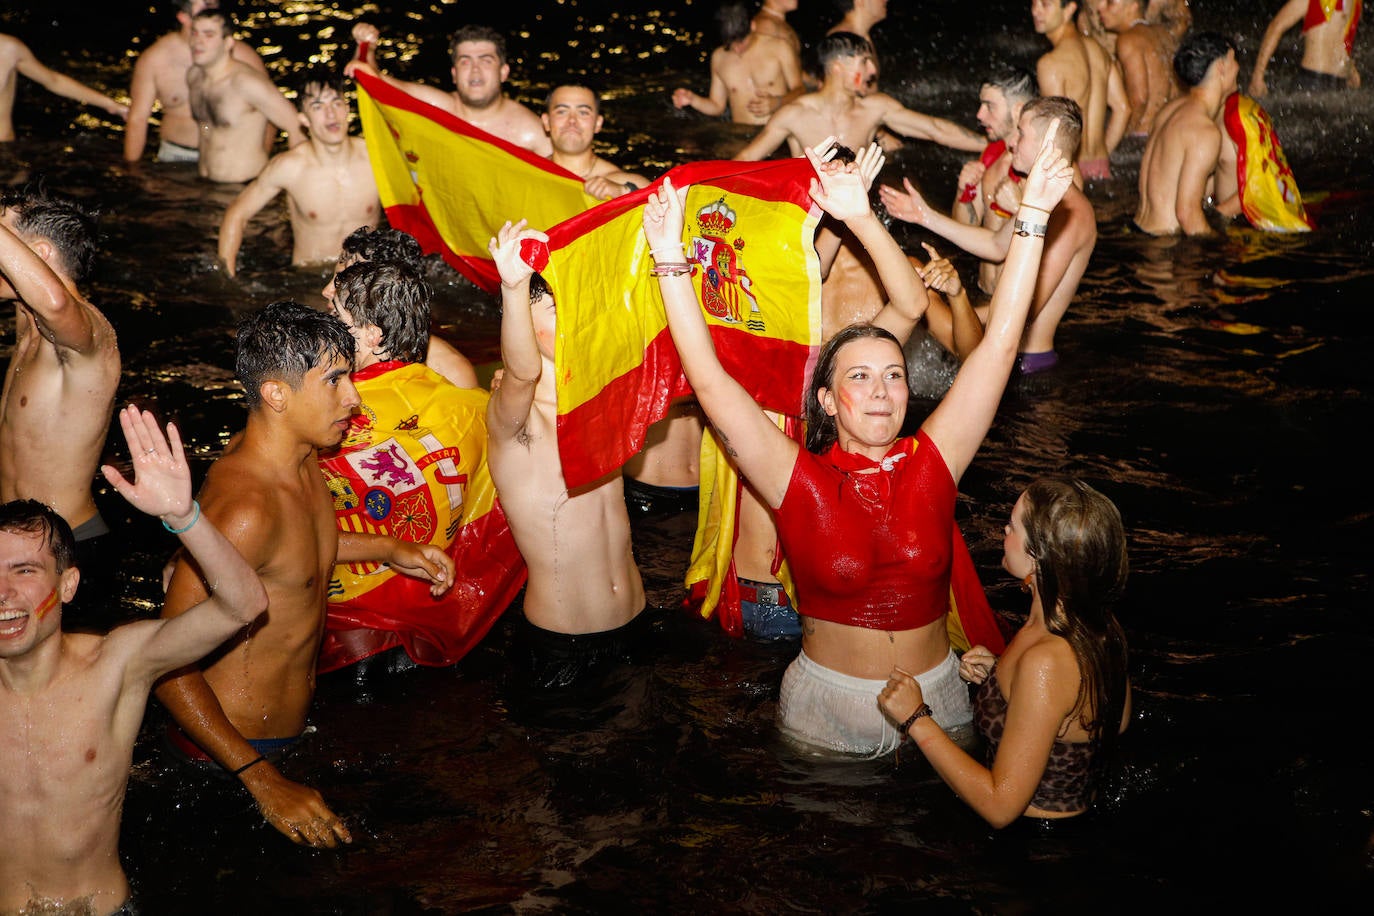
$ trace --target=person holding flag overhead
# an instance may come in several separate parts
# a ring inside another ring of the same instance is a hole
[[[832,336],[819,355],[806,396],[807,448],[785,435],[721,364],[699,305],[683,250],[684,198],[668,178],[644,207],[644,233],[654,257],[672,337],[689,384],[741,469],[773,511],[797,584],[803,626],[802,651],[784,675],[777,712],[780,730],[809,751],[873,758],[894,751],[902,733],[887,722],[873,699],[895,666],[915,673],[937,722],[948,730],[971,723],[972,711],[948,634],[951,586],[960,601],[963,544],[953,520],[957,485],[989,429],[1010,374],[1033,292],[1048,218],[1072,181],[1073,169],[1052,142],[1059,126],[1053,123],[1024,186],[1015,236],[994,298],[985,338],[966,359],[950,390],[914,436],[901,436],[909,396],[903,351],[888,321],[913,317],[880,313],[875,323],[853,325]],[[877,259],[895,255],[879,246],[880,221],[872,214],[860,169],[852,165],[821,165],[814,152],[808,152],[819,173],[811,188],[812,198],[851,227]],[[1002,644],[995,622],[988,621],[995,642]]]

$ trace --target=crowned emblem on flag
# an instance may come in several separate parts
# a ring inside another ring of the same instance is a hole
[[[738,215],[723,196],[696,212],[697,233],[692,238],[690,260],[699,267],[694,277],[701,303],[708,314],[730,323],[746,323],[751,330],[764,331],[765,327],[750,277],[741,257],[746,242],[737,232]]]

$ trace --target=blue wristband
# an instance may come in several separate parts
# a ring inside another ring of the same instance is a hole
[[[191,521],[181,528],[173,528],[164,520],[161,522],[164,529],[173,534],[179,535],[188,531],[199,521],[201,512],[198,501],[193,500],[193,505],[194,513]]]

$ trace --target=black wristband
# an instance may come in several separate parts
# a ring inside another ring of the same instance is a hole
[[[231,772],[236,777],[257,764],[265,761],[266,759],[264,755],[260,755]]]
[[[900,731],[903,737],[907,736],[911,727],[918,719],[933,716],[933,710],[927,703],[923,702],[900,726]]]

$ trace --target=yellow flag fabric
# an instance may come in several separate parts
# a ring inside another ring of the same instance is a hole
[[[432,597],[427,582],[400,574],[380,563],[338,564],[328,586],[328,614],[318,670],[329,671],[400,644],[419,664],[452,665],[485,635],[525,581],[525,568],[501,509],[487,468],[486,391],[458,388],[423,365],[388,361],[360,370],[352,375],[363,403],[340,447],[319,457],[321,471],[334,498],[338,524],[342,531],[390,535],[402,540],[439,546],[455,561],[454,584],[442,597]]]
[[[528,243],[522,256],[547,279],[557,301],[558,317],[555,344],[559,449],[568,486],[587,484],[616,469],[641,448],[649,425],[666,415],[670,399],[689,392],[667,326],[661,296],[642,228],[643,204],[662,182],[662,177],[650,187],[603,203],[548,230],[549,244]],[[813,238],[819,213],[808,193],[812,170],[806,159],[759,163],[716,161],[682,165],[667,173],[676,188],[688,187],[684,243],[695,286],[718,353],[727,370],[766,408],[790,415],[799,414],[804,383],[817,351],[820,329],[820,276]]]
[[[507,219],[523,218],[542,231],[598,203],[584,191],[581,179],[546,159],[492,135],[449,113],[420,101],[368,74],[358,73],[358,111],[380,198],[391,226],[414,235],[426,253],[438,253],[472,282],[494,293],[499,287],[499,279],[486,246]]]
[[[1237,147],[1237,176],[1242,209],[1247,220],[1257,229],[1276,232],[1306,232],[1312,229],[1313,223],[1304,206],[1302,196],[1267,112],[1253,98],[1234,92],[1225,102],[1223,119],[1227,132]]]

